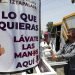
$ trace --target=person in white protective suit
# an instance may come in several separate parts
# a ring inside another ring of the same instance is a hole
[[[51,37],[48,32],[45,32],[44,35],[44,39],[41,41],[40,46],[41,46],[40,49],[41,49],[40,52],[41,55],[39,56],[51,56],[51,53],[56,53],[55,52],[55,47],[51,40]],[[53,55],[54,54],[52,54],[52,55]]]

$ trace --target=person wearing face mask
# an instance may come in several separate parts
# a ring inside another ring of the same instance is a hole
[[[62,49],[58,51],[54,57],[51,58],[55,60],[60,59],[64,59],[68,60],[68,65],[67,65],[64,67],[65,75],[75,75],[75,28],[72,28],[68,29],[68,35],[67,33],[68,38],[67,42],[63,47]]]
[[[51,34],[50,36],[49,32],[45,32],[44,35],[44,37],[41,43],[40,44],[40,53],[41,55],[39,56],[45,56],[43,55],[47,56],[51,56],[52,52],[54,55],[55,51],[53,49],[54,45],[52,41],[51,43]]]

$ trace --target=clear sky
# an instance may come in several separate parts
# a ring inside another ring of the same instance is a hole
[[[67,15],[75,12],[75,3],[73,4],[72,5],[71,0],[41,0],[41,29],[44,31],[46,31],[46,24],[49,22],[54,22],[52,23],[61,22],[63,17]]]

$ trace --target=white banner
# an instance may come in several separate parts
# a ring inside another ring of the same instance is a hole
[[[35,66],[39,63],[39,0],[0,0],[0,72],[16,72],[24,70],[31,68]]]

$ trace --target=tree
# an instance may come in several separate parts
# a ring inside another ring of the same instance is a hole
[[[47,31],[50,32],[51,32],[53,26],[53,22],[48,22],[47,27]]]
[[[56,27],[53,26],[53,22],[48,22],[47,27],[47,31],[52,35],[50,36],[55,37],[56,33]]]

